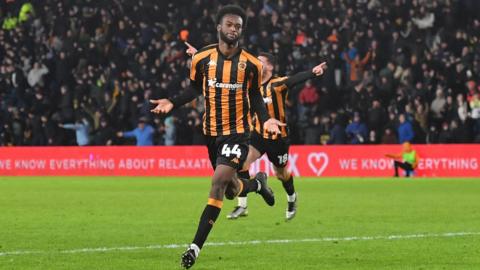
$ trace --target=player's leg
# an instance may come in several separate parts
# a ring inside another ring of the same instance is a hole
[[[246,159],[241,169],[237,173],[238,178],[245,181],[256,180],[250,178],[249,169],[250,165],[257,159],[261,156],[260,152],[250,144],[248,154]],[[239,217],[244,217],[248,215],[247,194],[243,192],[237,196],[237,201],[238,201],[237,205],[227,216],[228,219],[236,219]],[[257,177],[261,177],[258,174]]]
[[[243,170],[248,168],[258,154],[258,150],[255,149],[248,145],[249,137],[243,136],[242,139],[238,139],[233,142],[229,142],[233,150],[236,145],[242,145],[236,148],[239,149],[244,149],[240,152],[243,154],[237,156],[234,163],[226,157],[223,158],[225,164],[238,168],[237,173],[227,187],[225,194],[227,199],[232,199],[238,196],[246,198],[247,193],[254,191],[261,194],[262,196],[269,205],[273,205],[273,196],[270,196],[268,190],[265,194],[261,191],[265,191],[261,183],[264,182],[263,186],[267,186],[265,177],[258,173],[251,181],[248,170]],[[239,150],[235,153],[239,154]]]
[[[395,177],[398,177],[399,175],[398,168],[400,168],[406,171],[408,176],[408,171],[413,169],[410,164],[402,162],[396,161],[394,161],[395,175]]]
[[[282,182],[282,185],[284,189],[287,194],[287,200],[286,219],[289,220],[293,219],[295,217],[297,210],[297,205],[298,195],[296,191],[295,192],[294,180],[293,175],[292,175],[287,171],[286,167],[278,167],[274,166],[276,173],[277,178]]]
[[[394,161],[394,165],[395,175],[393,176],[398,177],[399,177],[399,174],[398,169],[400,166],[401,162],[397,161]]]
[[[217,218],[223,205],[223,200],[227,187],[233,181],[232,186],[236,189],[238,193],[257,191],[265,198],[265,191],[268,191],[268,187],[265,182],[260,183],[256,181],[252,181],[244,182],[240,179],[234,179],[238,167],[242,166],[245,159],[248,153],[248,144],[244,142],[245,138],[238,135],[237,136],[221,137],[215,138],[215,143],[208,143],[210,158],[216,158],[214,165],[215,169],[212,181],[208,202],[200,218],[199,224],[193,242],[182,255],[181,262],[181,266],[188,269],[193,265]],[[217,150],[214,154],[212,149]],[[271,196],[273,200],[273,192]]]
[[[248,153],[245,161],[243,161],[241,165],[240,163],[237,172],[238,173],[234,176],[233,180],[237,180],[235,181],[229,182],[231,183],[227,186],[226,195],[227,199],[232,199],[235,197],[245,197],[246,199],[246,194],[244,194],[246,190],[242,189],[241,191],[239,190],[240,186],[239,183],[241,183],[242,184],[246,182],[241,180],[250,180],[248,169],[246,170],[243,168],[248,168],[252,161],[251,161],[254,149],[253,150],[251,146],[248,146]]]
[[[212,183],[207,204],[201,215],[196,233],[192,243],[182,256],[181,265],[188,269],[193,265],[211,230],[218,217],[223,205],[223,199],[225,192],[227,186],[235,174],[236,169],[226,165],[218,164],[214,172],[212,179]]]
[[[287,171],[286,167],[288,163],[289,153],[289,144],[287,140],[281,138],[276,140],[266,140],[267,148],[267,155],[274,166],[274,169],[277,177],[281,182],[284,189],[287,194],[287,200],[286,219],[289,220],[295,217],[297,208],[297,194],[295,190],[294,181],[293,176]]]
[[[250,141],[249,150],[247,157],[241,169],[237,173],[239,178],[247,181],[251,179],[249,172],[249,168],[252,163],[263,155],[265,152],[262,138],[257,132],[253,132],[250,137]],[[238,196],[238,202],[236,207],[227,216],[228,219],[235,219],[242,216],[247,216],[248,212],[247,207],[248,207],[247,196],[244,192]],[[257,174],[256,178],[264,176],[260,174]]]
[[[227,187],[226,196],[228,193],[228,198],[231,199],[238,196],[242,197],[246,197],[248,193],[253,192],[259,193],[268,205],[273,206],[274,204],[274,198],[273,191],[268,187],[267,182],[267,175],[262,172],[257,173],[253,179],[239,177],[235,175],[232,180]],[[239,167],[243,167],[243,161],[241,161]]]
[[[409,163],[404,163],[405,165],[405,171],[406,177],[411,177],[413,173],[414,170],[412,165]]]

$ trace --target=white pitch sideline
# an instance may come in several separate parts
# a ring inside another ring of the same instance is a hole
[[[454,237],[473,236],[480,235],[480,232],[447,232],[449,233],[425,234],[390,235],[384,236],[361,236],[339,237],[308,238],[304,239],[288,239],[266,240],[235,241],[221,242],[208,242],[203,246],[234,246],[249,245],[272,244],[278,244],[323,242],[358,241],[385,240],[398,240],[407,239],[430,238],[443,238]],[[20,251],[12,251],[0,252],[0,256],[26,255],[45,254],[53,254],[57,253],[64,254],[87,253],[124,251],[158,249],[169,249],[184,248],[188,246],[187,244],[169,244],[165,245],[134,246],[114,247],[87,248],[53,251]]]

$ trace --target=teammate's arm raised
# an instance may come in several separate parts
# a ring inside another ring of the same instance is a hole
[[[189,56],[193,57],[193,56],[198,50],[190,44],[189,43],[185,41],[184,44],[188,47],[186,51],[186,52]]]
[[[311,79],[315,77],[323,75],[325,71],[327,68],[327,62],[323,62],[318,65],[314,67],[310,70],[298,73],[289,77],[285,80],[285,85],[290,89],[296,85],[301,83],[309,79]]]

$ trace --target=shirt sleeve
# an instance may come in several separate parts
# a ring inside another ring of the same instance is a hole
[[[304,82],[309,79],[315,78],[315,74],[313,72],[309,71],[303,71],[305,72],[300,72],[287,78],[284,82],[286,86],[286,87],[290,89],[299,84]]]
[[[127,138],[131,138],[135,137],[135,130],[131,130],[133,131],[128,131],[123,133],[123,137]]]
[[[202,84],[201,86],[202,79],[202,75],[201,62],[198,55],[194,55],[191,66],[190,70],[190,74],[191,86],[186,89],[176,96],[170,99],[173,104],[175,108],[183,105],[192,101],[197,97],[202,94]]]
[[[65,124],[64,123],[63,128],[68,129],[75,130],[79,129],[79,126],[75,124]]]
[[[262,78],[262,70],[260,65],[253,64],[252,72],[251,74],[252,78],[251,87],[249,90],[249,97],[253,111],[256,113],[259,120],[262,124],[270,118],[264,104],[261,94],[260,90]]]
[[[182,106],[187,103],[191,102],[192,101],[202,93],[201,88],[202,87],[195,84],[192,84],[192,85],[188,87],[178,95],[174,97],[169,99],[173,104],[175,109],[176,108]]]
[[[270,117],[267,111],[262,98],[260,91],[260,89],[256,88],[258,89],[253,89],[249,91],[249,97],[251,105],[253,110],[256,114],[260,122],[263,123],[269,119]]]

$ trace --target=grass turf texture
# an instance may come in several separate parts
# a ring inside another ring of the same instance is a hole
[[[0,269],[179,269],[179,259],[184,247],[61,253],[66,250],[107,247],[145,247],[151,245],[186,244],[192,240],[201,213],[206,203],[210,180],[205,178],[50,177],[0,177],[0,253],[16,251],[41,251],[39,254],[0,255]],[[297,179],[296,186],[299,196],[299,210],[296,218],[290,222],[284,222],[286,197],[279,181],[269,178],[276,195],[276,206],[270,208],[255,193],[249,196],[249,217],[232,221],[224,218],[237,202],[227,201],[207,242],[217,242],[283,239],[297,240],[309,238],[430,234],[456,232],[480,232],[480,181],[473,179],[343,179],[309,178]],[[253,244],[245,245],[205,246],[193,269],[430,269],[480,269],[480,234],[451,237],[432,237],[388,240],[389,239]]]

